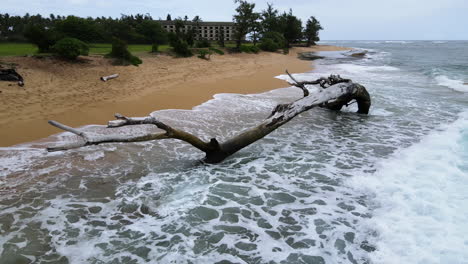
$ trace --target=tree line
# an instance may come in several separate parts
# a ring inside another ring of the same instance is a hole
[[[157,20],[153,19],[149,14],[123,15],[119,18],[105,17],[86,17],[51,15],[47,17],[36,15],[12,16],[8,14],[0,14],[0,41],[17,42],[29,42],[37,45],[39,52],[51,52],[56,44],[63,39],[67,39],[65,47],[75,40],[81,41],[74,44],[85,52],[84,43],[101,43],[152,44],[152,51],[157,51],[159,45],[170,44],[175,52],[182,56],[191,56],[190,48],[195,47],[202,48],[209,47],[210,43],[199,36],[198,24],[203,21],[197,15],[190,21],[188,17],[173,19],[169,13],[166,19],[175,22],[175,32],[168,33]],[[275,51],[279,49],[288,49],[293,43],[304,42],[309,46],[319,40],[319,32],[322,28],[318,20],[312,16],[307,21],[304,28],[301,20],[292,14],[292,10],[280,13],[272,4],[260,12],[255,11],[255,4],[244,0],[235,0],[237,7],[233,16],[236,48],[240,52],[247,47],[242,45],[247,37],[254,45],[253,52],[260,50]],[[218,42],[220,46],[224,46],[223,30],[219,30]],[[185,26],[189,21],[192,27],[185,31]]]
[[[255,12],[255,3],[251,3],[245,0],[234,0],[239,5],[236,9],[236,14],[232,17],[235,23],[236,33],[236,45],[239,47],[244,36],[248,35],[255,46],[260,40],[260,48],[264,50],[268,50],[272,51],[281,48],[289,48],[294,43],[305,41],[307,46],[313,45],[320,40],[319,35],[319,31],[323,29],[318,20],[313,15],[308,19],[304,28],[300,19],[293,14],[291,9],[287,12],[280,13],[280,11],[274,8],[273,4],[268,3],[267,8],[259,12]]]

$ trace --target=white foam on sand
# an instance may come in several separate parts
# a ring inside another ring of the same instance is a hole
[[[375,195],[377,202],[377,207],[372,216],[365,224],[369,230],[377,230],[377,236],[371,239],[373,244],[377,246],[377,250],[370,255],[374,263],[419,263],[423,264],[448,263],[455,264],[468,263],[468,163],[468,112],[461,114],[459,119],[444,130],[435,132],[427,136],[419,143],[396,153],[392,158],[381,163],[376,173],[355,177],[350,180],[351,185],[363,190],[369,195]]]

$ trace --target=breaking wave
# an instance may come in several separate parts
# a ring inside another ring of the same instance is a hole
[[[468,187],[468,112],[463,112],[457,121],[448,126],[442,131],[434,132],[424,138],[421,142],[394,154],[392,158],[381,163],[376,173],[364,176],[351,178],[350,183],[358,189],[365,185],[366,192],[375,195],[376,208],[373,212],[373,217],[369,219],[366,224],[378,233],[373,242],[378,248],[371,256],[375,263],[418,263],[433,264],[440,263],[463,264],[468,260],[468,239],[466,235],[468,231],[468,195],[466,191]]]
[[[468,83],[465,83],[461,80],[451,79],[444,75],[440,75],[434,78],[436,79],[436,80],[439,85],[447,87],[452,89],[456,91],[463,92],[468,92]]]

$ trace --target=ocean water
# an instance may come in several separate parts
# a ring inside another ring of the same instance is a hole
[[[369,51],[365,58],[352,58],[341,52],[324,52],[314,71],[296,75],[297,79],[312,79],[333,73],[349,78],[366,86],[372,96],[373,104],[369,116],[355,114],[355,104],[339,113],[318,109],[303,113],[285,126],[219,164],[205,165],[199,162],[203,154],[184,143],[173,140],[128,144],[112,144],[83,148],[66,152],[46,153],[43,146],[74,140],[74,135],[64,133],[36,142],[0,149],[0,263],[426,263],[468,264],[468,88],[468,42],[435,41],[335,41],[323,43],[365,49]],[[173,110],[157,111],[153,115],[170,124],[197,134],[206,139],[215,136],[221,140],[254,125],[267,116],[276,104],[300,98],[301,90],[289,87],[255,95],[220,94],[190,111]],[[140,133],[152,127],[117,128],[114,133]],[[99,132],[104,129],[99,126],[89,126],[83,129]]]

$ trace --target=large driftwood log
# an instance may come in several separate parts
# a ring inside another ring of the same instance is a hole
[[[108,122],[108,128],[147,124],[153,125],[166,132],[148,134],[141,136],[99,135],[91,135],[84,132],[53,121],[48,122],[54,126],[80,136],[84,140],[72,144],[48,148],[48,151],[56,151],[69,149],[98,144],[116,142],[137,142],[161,139],[176,139],[184,141],[207,154],[203,161],[209,163],[218,163],[245,147],[264,137],[288,122],[301,113],[318,106],[327,108],[333,110],[339,110],[344,106],[348,106],[352,100],[357,101],[358,107],[358,113],[367,114],[369,110],[371,103],[370,97],[364,86],[342,78],[338,75],[332,75],[327,78],[323,78],[310,82],[299,82],[292,76],[288,73],[293,82],[291,84],[299,88],[303,91],[304,97],[288,104],[281,104],[275,107],[270,116],[258,125],[247,130],[223,142],[218,142],[217,138],[213,138],[209,141],[204,141],[198,137],[190,133],[173,128],[151,116],[140,118],[126,117],[119,114],[115,114],[116,120]],[[318,91],[311,94],[305,85],[319,84]]]

